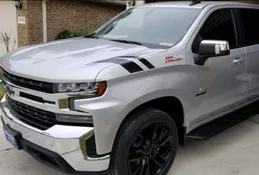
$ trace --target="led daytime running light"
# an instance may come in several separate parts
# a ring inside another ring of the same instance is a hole
[[[107,86],[106,82],[99,82],[97,83],[62,83],[56,84],[55,92],[60,93],[78,92],[81,92],[85,94],[86,95],[95,96],[99,96],[103,95],[106,90]]]

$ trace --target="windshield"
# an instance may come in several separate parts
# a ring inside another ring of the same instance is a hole
[[[158,47],[171,47],[177,44],[183,37],[187,32],[189,28],[200,12],[200,9],[186,8],[159,7],[158,7],[135,7],[127,10],[112,20],[96,31],[92,37],[99,38],[103,38],[120,42],[121,41],[132,44],[136,44],[148,46],[152,45]]]

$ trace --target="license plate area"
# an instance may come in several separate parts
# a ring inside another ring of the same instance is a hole
[[[21,140],[22,136],[21,133],[20,133],[16,131],[15,131],[8,126],[10,125],[4,125],[3,128],[6,140],[12,144],[15,148],[19,150],[22,149],[21,144]]]

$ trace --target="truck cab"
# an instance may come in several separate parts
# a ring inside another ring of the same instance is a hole
[[[229,2],[200,2],[194,3],[186,2],[166,2],[145,4],[129,8],[105,24],[94,32],[86,36],[33,45],[20,48],[5,55],[1,60],[1,77],[6,94],[1,101],[1,118],[7,140],[16,148],[27,152],[43,162],[69,172],[99,172],[108,170],[113,175],[166,175],[174,161],[179,143],[184,144],[185,138],[198,128],[233,111],[259,100],[259,64],[257,57],[259,50],[259,33],[255,25],[259,10],[258,6],[249,4]]]

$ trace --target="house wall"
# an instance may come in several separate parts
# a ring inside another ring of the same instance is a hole
[[[15,42],[17,39],[17,34],[16,15],[16,10],[14,6],[12,1],[0,1],[0,35],[1,33],[1,32],[9,34],[10,33],[11,38],[11,42],[9,46],[10,49],[18,47],[17,46],[17,42]],[[4,44],[0,42],[0,57],[4,55],[6,52],[6,48]]]
[[[66,29],[83,33],[84,34],[90,33],[95,30],[107,21],[119,13],[126,9],[126,5],[117,5],[106,3],[96,3],[102,1],[92,0],[43,0],[46,1],[47,21],[47,40],[49,41],[54,40],[59,32]],[[43,35],[42,12],[42,0],[21,0],[22,4],[22,9],[17,9],[17,16],[24,16],[26,19],[26,24],[17,24],[18,40],[18,47],[22,46],[39,43],[43,42]],[[0,14],[0,19],[8,24],[5,26],[1,26],[2,28],[7,26],[12,22],[11,26],[15,26],[17,22],[13,19],[7,20],[11,18],[15,18],[15,10],[13,10],[12,1],[0,1],[1,5]],[[259,0],[239,0],[242,2],[250,2],[259,4]],[[9,7],[3,6],[2,3],[9,3]],[[145,0],[148,1],[157,1],[155,0]],[[141,1],[137,1],[138,3]]]
[[[47,2],[47,37],[48,41],[54,40],[58,33],[63,30],[66,29],[73,31],[82,32],[80,33],[86,34],[92,32],[110,19],[124,10],[125,10],[125,6],[121,5],[101,4],[97,3],[93,3],[86,0],[82,1],[78,0],[67,0],[59,1],[55,0],[51,0]]]
[[[95,30],[104,23],[125,9],[124,5],[113,5],[106,3],[93,3],[88,0],[46,0],[47,20],[47,40],[49,41],[54,40],[59,32],[66,29],[83,33],[84,34],[89,33]],[[26,19],[26,24],[18,24],[17,28],[18,32],[18,45],[19,47],[32,44],[41,43],[43,42],[42,2],[42,0],[21,0],[22,4],[22,9],[17,9],[17,16],[24,16]]]
[[[54,40],[59,32],[66,29],[73,31],[77,31],[85,34],[93,32],[95,30],[110,19],[124,10],[125,10],[125,5],[117,5],[105,3],[97,3],[89,2],[89,0],[47,0],[47,40],[49,41]],[[151,2],[171,1],[169,0],[137,0],[136,4],[141,4],[145,2]],[[242,2],[250,2],[259,4],[259,0],[255,0],[245,1]]]
[[[17,16],[21,16],[25,17],[25,24],[18,24],[17,28],[18,32],[18,45],[19,47],[27,45],[41,43],[42,41],[43,36],[42,27],[42,1],[36,0],[22,0],[22,9],[17,9]]]

